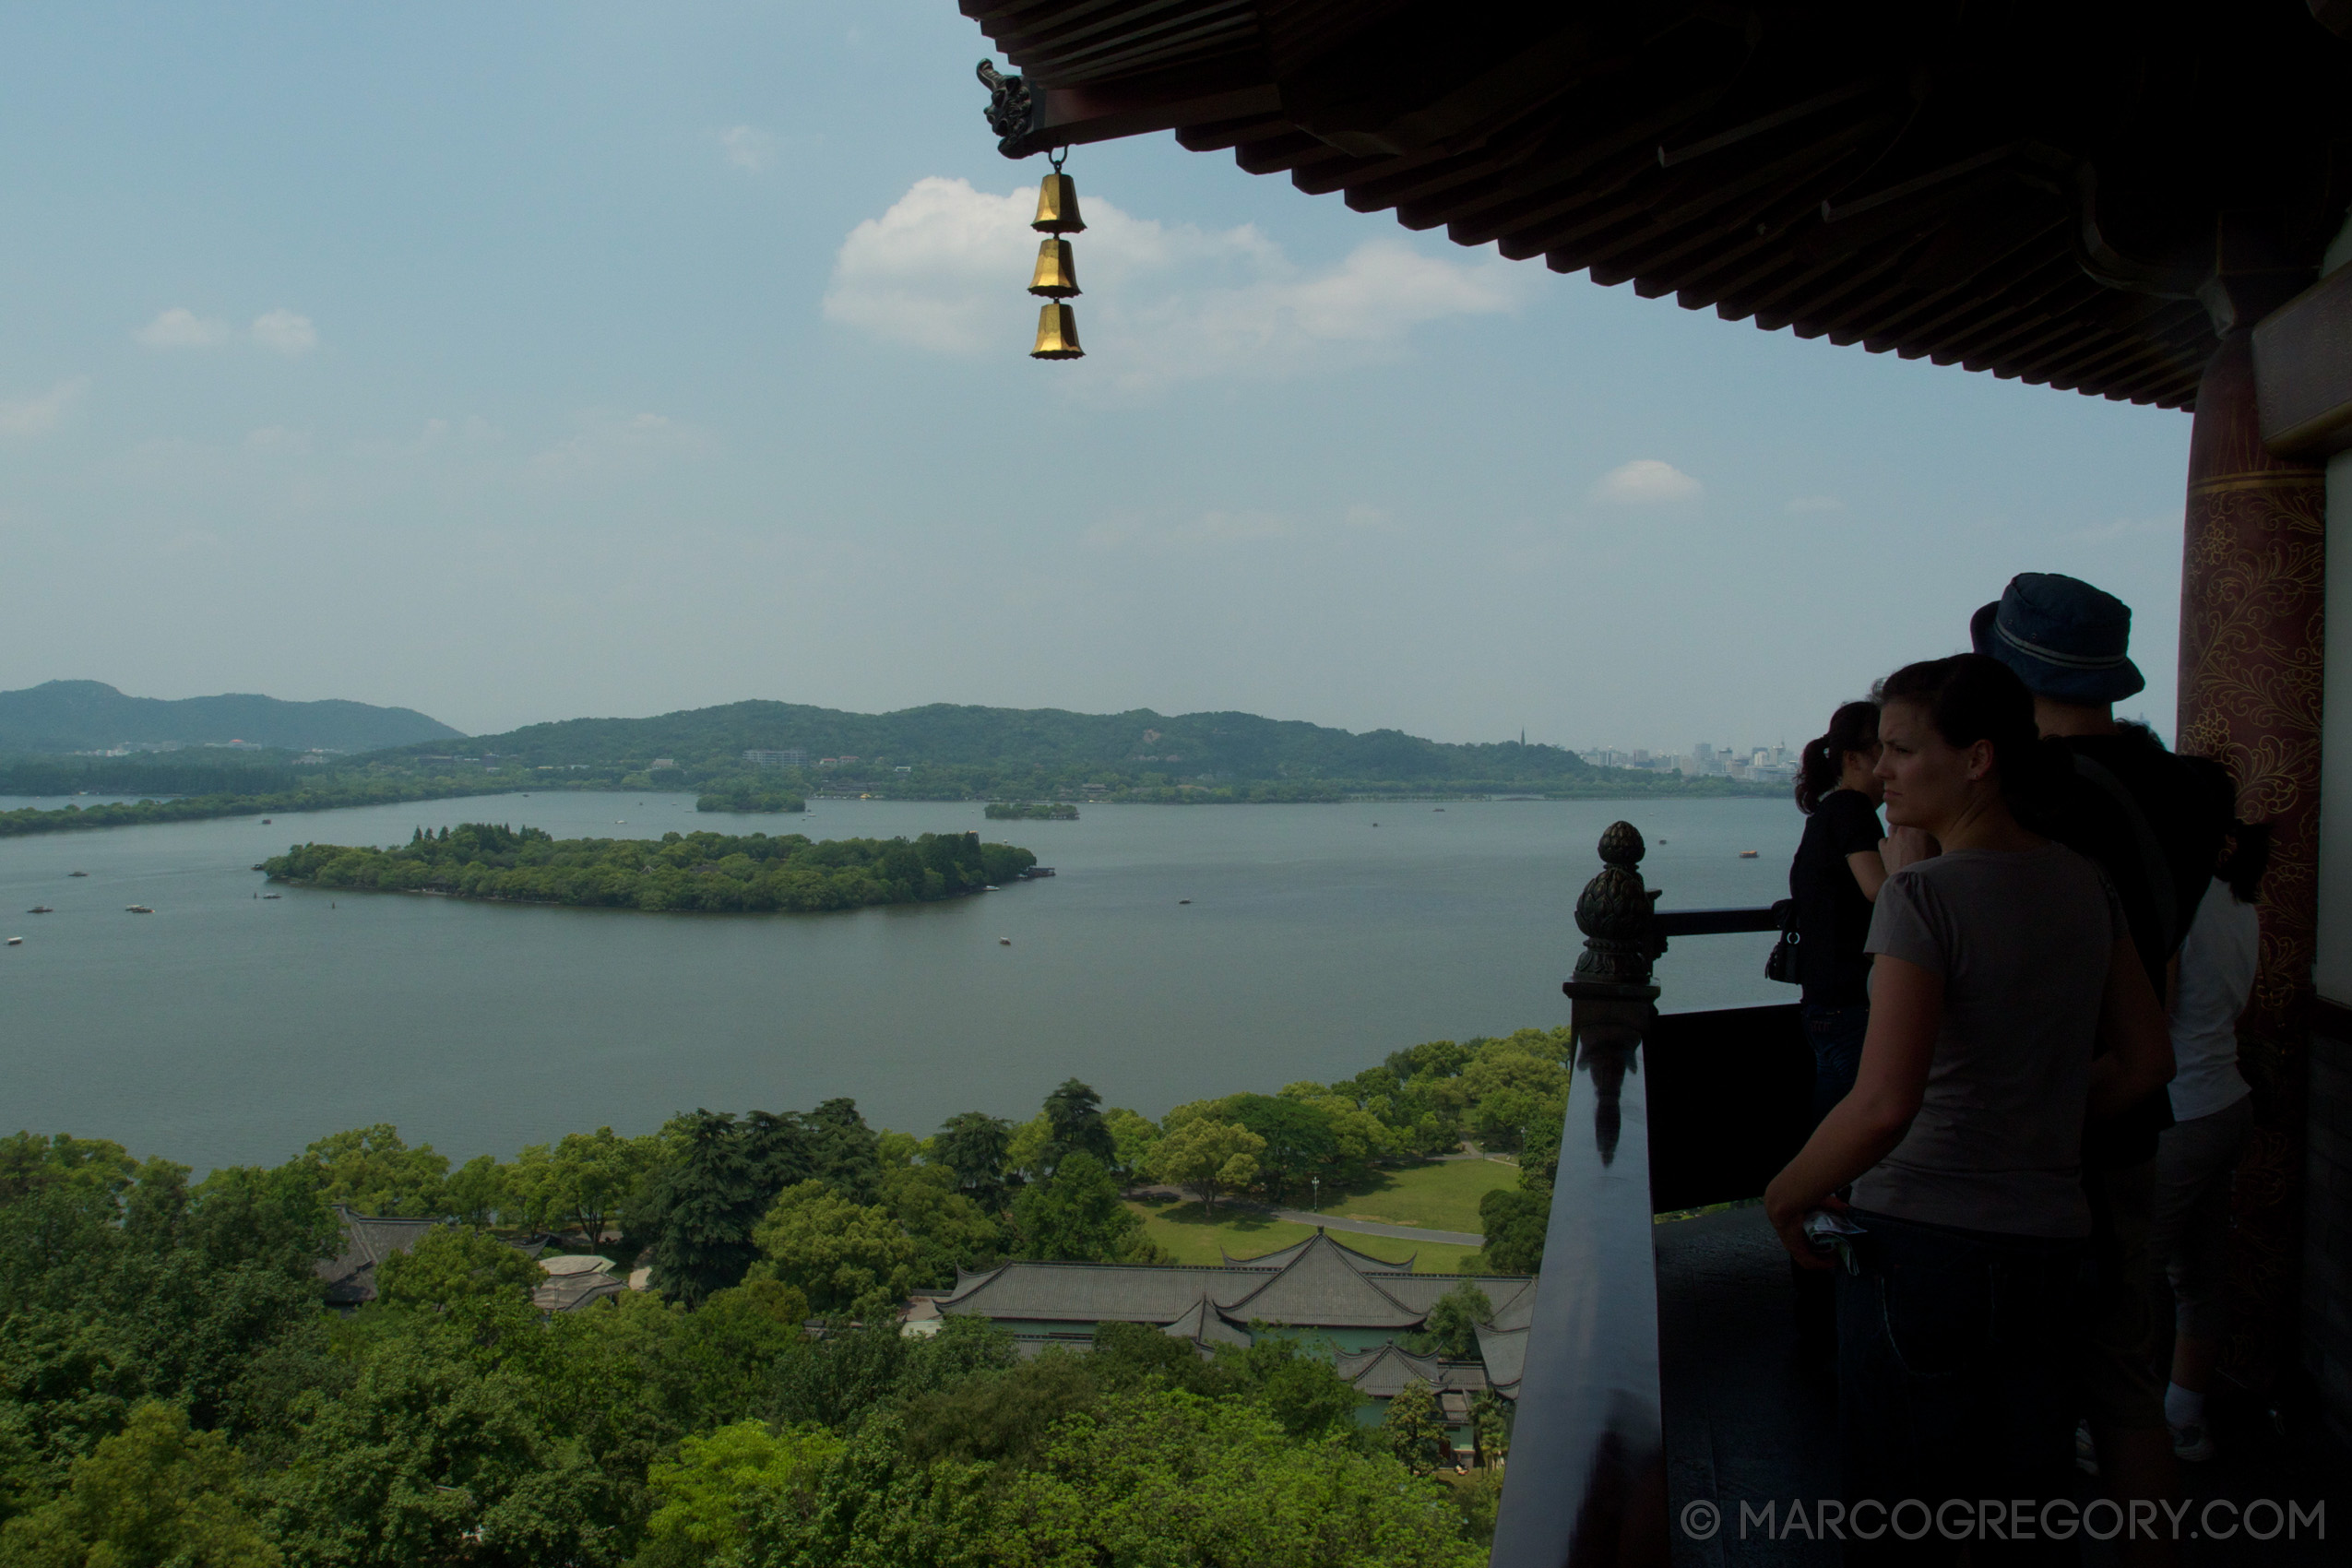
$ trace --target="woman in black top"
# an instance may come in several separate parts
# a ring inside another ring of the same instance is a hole
[[[1803,1023],[1816,1061],[1812,1117],[1816,1123],[1853,1087],[1869,1020],[1870,958],[1864,948],[1875,898],[1887,875],[1879,847],[1885,837],[1877,815],[1884,787],[1874,771],[1881,754],[1876,704],[1859,700],[1837,708],[1826,733],[1805,744],[1795,789],[1796,803],[1809,818],[1789,874],[1795,904]]]

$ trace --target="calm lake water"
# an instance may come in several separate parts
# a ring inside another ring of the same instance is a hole
[[[1781,896],[1801,819],[1787,802],[1761,800],[1087,808],[1079,823],[986,823],[979,804],[819,801],[805,817],[697,814],[688,795],[554,792],[0,839],[0,934],[25,938],[0,952],[0,1125],[101,1136],[195,1165],[279,1161],[329,1131],[382,1121],[459,1160],[606,1124],[641,1134],[682,1109],[799,1108],[849,1095],[875,1123],[924,1134],[964,1109],[1027,1117],[1051,1086],[1073,1075],[1148,1115],[1190,1099],[1351,1075],[1403,1045],[1566,1022],[1560,989],[1580,946],[1571,914],[1606,824],[1626,815],[1649,837],[1645,874],[1666,908],[1766,903]],[[811,916],[644,915],[268,887],[251,865],[293,841],[405,843],[411,830],[484,819],[575,836],[655,837],[669,829],[879,837],[969,829],[1031,848],[1058,876],[948,903]],[[1768,939],[1755,935],[1678,941],[1659,968],[1669,1011],[1794,999],[1761,975]]]

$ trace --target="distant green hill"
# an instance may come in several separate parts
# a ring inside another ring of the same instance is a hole
[[[23,690],[0,693],[0,753],[53,754],[163,742],[199,745],[239,741],[273,749],[362,752],[459,736],[461,732],[414,710],[341,700],[291,702],[257,695],[239,694],[172,700],[128,696],[108,684],[92,681],[53,681]]]
[[[1685,782],[1676,776],[1594,767],[1563,748],[1515,742],[1450,744],[1384,729],[1363,733],[1232,711],[1167,716],[1146,708],[1111,715],[937,704],[874,716],[773,701],[748,701],[642,719],[584,719],[540,724],[463,742],[464,762],[538,775],[559,770],[583,785],[600,776],[645,788],[659,779],[689,788],[746,773],[744,752],[803,753],[807,766],[788,770],[793,784],[825,792],[849,790],[910,797],[1018,800],[1087,791],[1121,799],[1310,800],[1351,793],[1524,791],[1559,794],[1750,793],[1752,789],[1726,778]],[[364,759],[370,767],[439,766],[452,748],[445,742],[416,744]]]
[[[1111,715],[937,704],[874,716],[773,701],[747,701],[641,719],[584,719],[541,724],[468,741],[465,751],[529,766],[642,767],[664,756],[688,768],[736,767],[744,750],[803,750],[811,760],[854,755],[861,766],[1041,767],[1050,772],[1099,769],[1125,774],[1150,771],[1186,780],[1205,775],[1241,781],[1325,778],[1390,782],[1448,782],[1467,778],[1590,780],[1598,771],[1563,748],[1507,742],[1455,745],[1384,730],[1362,733],[1232,711],[1166,716],[1146,708]],[[439,748],[414,744],[403,750],[423,755]]]

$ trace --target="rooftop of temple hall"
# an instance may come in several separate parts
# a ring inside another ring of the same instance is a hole
[[[948,1317],[981,1317],[1010,1333],[1025,1356],[1053,1348],[1086,1350],[1102,1323],[1142,1323],[1190,1342],[1206,1357],[1224,1347],[1242,1349],[1266,1335],[1299,1340],[1328,1357],[1341,1376],[1369,1399],[1359,1419],[1376,1422],[1387,1400],[1416,1381],[1436,1392],[1463,1448],[1468,1446],[1471,1398],[1489,1391],[1506,1400],[1516,1396],[1538,1281],[1529,1276],[1416,1274],[1411,1258],[1394,1263],[1357,1251],[1319,1229],[1311,1237],[1275,1251],[1216,1265],[1140,1265],[1016,1261],[984,1271],[961,1271],[953,1289],[918,1293],[909,1306],[908,1327],[917,1334]],[[1475,1324],[1475,1355],[1454,1358],[1415,1342],[1441,1299],[1467,1285],[1487,1301],[1487,1314]]]

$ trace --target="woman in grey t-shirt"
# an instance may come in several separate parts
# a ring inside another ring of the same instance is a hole
[[[1998,660],[1966,655],[1907,667],[1883,683],[1882,762],[1888,823],[1932,834],[1942,852],[1891,874],[1876,901],[1867,947],[1874,956],[1871,1022],[1857,1083],[1765,1193],[1767,1214],[1800,1264],[1830,1266],[1803,1231],[1808,1214],[1828,1208],[1857,1225],[1839,1287],[1839,1370],[1849,1494],[1859,1522],[1907,1499],[2050,1499],[2063,1494],[2072,1455],[2068,1346],[2073,1278],[2090,1220],[2079,1173],[2085,1116],[2132,1104],[2171,1076],[2169,1040],[2113,891],[2096,864],[2027,827],[2049,764],[2035,728],[2031,695]]]

